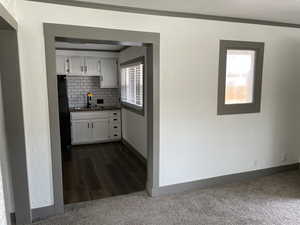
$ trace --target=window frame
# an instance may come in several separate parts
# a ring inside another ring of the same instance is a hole
[[[264,47],[265,43],[261,42],[235,41],[229,40],[220,40],[219,66],[218,91],[218,98],[217,113],[218,115],[235,114],[256,113],[260,112],[261,108],[261,100],[262,78],[263,69]],[[226,75],[227,54],[227,50],[250,50],[255,51],[255,57],[253,85],[253,102],[249,103],[225,104]]]
[[[145,112],[145,70],[145,56],[140,56],[124,62],[122,63],[120,63],[120,98],[121,107],[133,112],[141,115],[144,116]],[[122,81],[122,68],[131,65],[137,64],[139,63],[143,64],[143,90],[142,88],[143,94],[143,106],[141,107],[137,107],[136,105],[125,102],[122,101],[122,91],[121,93],[122,84],[121,79]]]

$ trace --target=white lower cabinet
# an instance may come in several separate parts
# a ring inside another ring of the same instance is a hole
[[[91,121],[92,123],[92,139],[95,141],[104,141],[110,138],[109,125],[109,121],[106,119],[99,119]]]
[[[72,130],[71,128],[72,138],[72,145],[80,144],[99,143],[101,142],[116,141],[121,139],[121,131],[120,112],[118,109],[113,111],[88,112],[71,112],[71,122]]]
[[[73,144],[80,143],[88,143],[92,140],[91,135],[92,131],[90,128],[90,121],[85,121],[75,120],[77,121],[72,121],[72,130],[71,128],[72,136],[72,142]]]

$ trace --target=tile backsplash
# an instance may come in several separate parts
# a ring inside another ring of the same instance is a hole
[[[97,103],[97,99],[103,99],[105,103],[100,106],[120,106],[119,99],[120,94],[118,89],[106,89],[100,88],[100,78],[95,76],[66,76],[67,82],[68,95],[69,105],[70,108],[79,107],[86,107],[87,103],[87,93],[90,92],[94,95],[91,102],[93,105]]]

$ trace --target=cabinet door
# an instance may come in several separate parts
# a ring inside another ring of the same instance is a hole
[[[67,62],[68,75],[83,75],[84,67],[84,57],[78,56],[70,56],[72,57],[68,57]]]
[[[98,119],[97,120],[93,120],[91,121],[92,125],[92,137],[93,141],[101,141],[108,140],[110,135],[109,119]]]
[[[85,75],[90,76],[99,76],[100,74],[100,58],[96,57],[92,57],[88,56],[89,57],[85,57],[85,65],[84,69]]]
[[[91,142],[91,134],[92,128],[91,130],[91,125],[90,121],[72,121],[72,144],[76,144],[85,143]]]
[[[61,56],[57,55],[56,58],[56,71],[57,75],[65,75],[66,73],[66,58],[65,56]]]
[[[117,69],[117,60],[115,59],[101,59],[100,68],[101,77],[100,86],[102,88],[118,88]]]

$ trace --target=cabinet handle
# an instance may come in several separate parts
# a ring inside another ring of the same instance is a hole
[[[117,115],[117,113],[113,113],[113,115]]]
[[[100,75],[101,73],[101,61],[99,59],[98,64],[98,71]]]
[[[119,135],[115,134],[114,134],[115,137]]]
[[[114,128],[119,128],[116,126],[114,126]]]
[[[88,129],[89,127],[89,122],[88,124]]]
[[[85,73],[87,73],[87,66],[84,67]]]
[[[81,66],[81,72],[84,72],[83,66]]]
[[[70,73],[70,61],[68,58],[66,61],[66,68],[67,66],[66,71],[68,73]]]
[[[117,119],[114,119],[112,120],[117,121]]]

